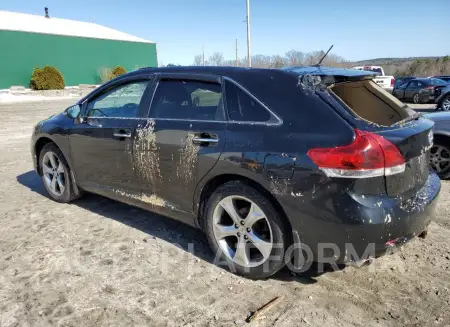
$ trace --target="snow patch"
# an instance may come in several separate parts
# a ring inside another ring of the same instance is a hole
[[[55,100],[74,99],[80,96],[77,95],[61,96],[52,96],[52,97],[40,95],[15,94],[13,94],[9,92],[0,92],[0,103],[10,103],[25,102],[44,101]]]

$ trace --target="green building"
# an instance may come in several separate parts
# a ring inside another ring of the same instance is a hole
[[[129,71],[141,67],[157,67],[156,43],[146,40],[94,23],[84,22],[50,17],[46,14],[41,16],[19,13],[0,11],[0,89],[8,88],[13,85],[21,85],[28,88],[32,71],[36,67],[42,67],[46,65],[54,66],[61,71],[67,86],[83,84],[99,84],[101,71],[120,65]]]

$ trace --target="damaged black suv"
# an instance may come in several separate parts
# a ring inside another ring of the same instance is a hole
[[[30,143],[33,161],[50,197],[59,202],[70,202],[81,196],[84,191],[96,193],[180,220],[204,231],[213,250],[221,255],[233,271],[254,278],[267,278],[290,261],[292,254],[309,253],[309,260],[345,263],[383,254],[388,248],[400,244],[425,231],[432,218],[440,188],[439,178],[428,167],[428,157],[432,142],[433,122],[421,117],[375,84],[373,72],[317,67],[292,68],[280,70],[221,67],[172,67],[141,69],[124,75],[104,84],[63,112],[37,124]],[[300,245],[310,251],[287,251],[293,245]]]

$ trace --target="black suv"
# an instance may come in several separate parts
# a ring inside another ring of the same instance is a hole
[[[371,72],[320,67],[305,67],[280,70],[221,67],[175,67],[141,69],[121,76],[101,86],[62,113],[38,123],[34,130],[31,143],[33,162],[51,198],[60,202],[69,202],[81,196],[84,191],[96,193],[168,216],[203,229],[213,250],[222,255],[233,271],[254,278],[271,276],[293,257],[303,259],[296,262],[297,269],[307,253],[308,261],[347,263],[380,255],[393,246],[401,244],[426,230],[433,214],[441,180],[429,169],[427,156],[432,145],[432,121],[423,118],[382,90],[371,80],[374,76]]]

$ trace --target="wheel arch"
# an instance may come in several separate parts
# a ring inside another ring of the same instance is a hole
[[[445,99],[448,97],[450,97],[450,91],[448,92],[447,92],[443,94],[442,94],[438,97],[440,98],[437,104],[437,108],[440,108],[441,107],[444,100]]]
[[[54,138],[47,134],[44,134],[38,137],[34,144],[34,158],[37,170],[40,175],[41,173],[41,169],[39,160],[40,154],[44,146],[50,143],[53,143],[62,153],[72,173],[74,173],[74,171],[71,160],[70,153],[68,149],[65,149]]]
[[[439,140],[440,141],[447,141],[447,145],[450,146],[450,131],[437,131],[439,132],[434,132],[434,143]]]
[[[59,148],[60,148],[56,143],[54,140],[47,136],[40,136],[42,137],[38,138],[34,145],[34,158],[37,171],[41,176],[42,174],[41,165],[39,161],[40,155],[41,152],[45,145],[50,144],[48,143],[53,143]]]
[[[196,214],[198,226],[202,229],[204,229],[204,213],[206,208],[206,204],[208,199],[213,192],[219,187],[224,184],[231,181],[241,181],[251,186],[263,194],[268,199],[278,212],[280,212],[283,220],[286,224],[286,226],[289,230],[290,237],[289,241],[292,242],[292,226],[289,220],[287,215],[279,202],[264,186],[250,178],[241,175],[233,174],[221,174],[213,177],[206,182],[201,191],[198,200],[194,203],[198,204],[194,209]]]

